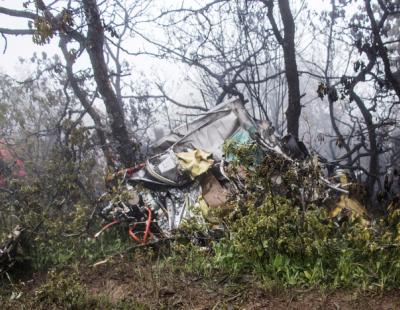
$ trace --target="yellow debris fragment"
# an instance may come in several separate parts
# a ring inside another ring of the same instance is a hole
[[[192,151],[176,153],[176,155],[179,161],[179,164],[182,170],[189,172],[192,179],[194,179],[204,173],[208,171],[212,166],[215,161],[211,158],[213,154],[198,149]]]

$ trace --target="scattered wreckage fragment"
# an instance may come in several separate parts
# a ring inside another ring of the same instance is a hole
[[[240,178],[234,179],[225,171],[227,162],[233,159],[224,155],[223,147],[228,140],[239,144],[256,143],[264,152],[274,154],[286,161],[293,163],[310,156],[304,145],[291,135],[281,139],[275,135],[273,127],[266,121],[254,121],[238,99],[234,99],[218,106],[189,123],[180,126],[153,144],[151,149],[154,155],[138,166],[120,171],[114,175],[114,179],[122,176],[124,192],[111,200],[101,211],[101,215],[109,222],[97,233],[96,237],[111,226],[124,222],[128,223],[128,234],[137,242],[143,244],[151,238],[156,240],[171,236],[184,220],[193,220],[197,223],[210,223],[218,225],[218,219],[214,218],[211,211],[224,206],[228,200],[231,193],[236,191],[242,186]],[[346,196],[349,192],[339,183],[334,184],[322,177],[320,181],[329,189]],[[342,211],[348,207],[350,198],[340,198],[338,206]],[[356,212],[363,207],[357,205]],[[112,177],[107,181],[113,181]]]
[[[0,244],[0,275],[9,270],[18,260],[18,256],[20,256],[21,249],[20,244],[22,236],[24,229],[21,225],[17,225],[2,244]]]
[[[362,224],[366,226],[370,224],[370,220],[365,208],[355,196],[350,194],[350,192],[355,192],[360,185],[358,184],[351,183],[349,179],[349,171],[344,169],[338,169],[336,172],[335,177],[342,188],[348,192],[346,193],[341,193],[336,199],[333,205],[330,209],[330,216],[336,224],[338,224],[350,218],[359,218]]]

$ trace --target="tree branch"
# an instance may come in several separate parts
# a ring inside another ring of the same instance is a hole
[[[4,7],[0,7],[0,14],[4,14],[9,16],[25,18],[31,19],[35,19],[38,17],[37,14],[30,12],[26,11],[22,11],[10,9]]]
[[[14,36],[23,35],[33,35],[35,32],[35,30],[31,29],[14,29],[4,28],[0,28],[0,33],[6,35],[16,35]]]

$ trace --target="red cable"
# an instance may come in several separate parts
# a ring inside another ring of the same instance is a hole
[[[146,228],[143,240],[143,243],[146,243],[147,239],[150,229],[151,222],[152,220],[152,215],[151,210],[148,206],[147,208],[148,212],[148,218],[146,224]]]
[[[148,217],[146,221],[146,225],[144,233],[143,240],[139,240],[141,239],[135,234],[133,230],[134,230],[137,224],[136,223],[131,227],[128,230],[129,235],[137,242],[143,244],[147,242],[148,235],[151,234],[150,229],[152,218],[152,214],[151,209],[147,207],[148,215]],[[106,230],[110,227],[116,224],[118,224],[121,222],[118,220],[116,220],[103,226],[101,230],[95,235],[95,237],[99,236],[102,232]]]
[[[122,176],[126,173],[126,174],[130,175],[139,170],[140,170],[145,167],[145,163],[141,163],[133,167],[131,167],[117,171],[117,173],[115,174]]]
[[[151,234],[150,229],[152,218],[152,216],[151,209],[147,207],[148,214],[148,218],[146,222],[146,228],[145,228],[143,240],[139,240],[141,239],[137,236],[136,235],[133,230],[134,230],[136,226],[136,222],[132,227],[131,226],[128,230],[129,235],[136,241],[139,243],[144,244],[148,241],[147,240],[149,233]]]
[[[129,234],[132,238],[133,239],[139,243],[143,243],[142,242],[136,235],[133,231],[133,230],[136,226],[136,224],[133,225],[133,226],[128,229],[128,232]]]
[[[112,222],[107,224],[104,226],[103,226],[102,230],[108,229],[109,227],[119,223],[120,221],[118,220],[116,220]]]
[[[121,222],[118,220],[116,220],[103,226],[101,230],[97,233],[95,234],[95,238],[99,236],[102,232],[106,230],[110,227],[116,224],[118,224]]]

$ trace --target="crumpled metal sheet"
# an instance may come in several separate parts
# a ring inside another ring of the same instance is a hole
[[[191,122],[180,126],[174,129],[171,133],[154,143],[150,148],[156,153],[160,153],[170,148],[176,153],[183,152],[195,149],[200,149],[213,154],[214,160],[218,161],[222,159],[223,155],[222,147],[226,140],[233,136],[239,129],[244,129],[250,131],[256,127],[256,125],[247,112],[245,108],[238,99],[234,99],[218,106]]]
[[[146,160],[145,169],[142,169],[134,173],[126,179],[129,181],[141,183],[140,182],[163,185],[166,186],[181,186],[186,184],[191,181],[189,177],[180,169],[179,164],[179,160],[176,155],[171,149],[167,151],[162,153],[154,156]]]
[[[186,184],[189,180],[183,172],[179,167],[179,162],[177,157],[175,153],[170,149],[165,152],[155,156],[147,160],[145,168],[148,173],[154,178],[168,185],[175,186],[180,186]]]
[[[144,182],[156,184],[161,184],[169,186],[185,186],[196,178],[210,169],[214,162],[220,162],[223,158],[223,146],[226,141],[236,135],[241,135],[248,139],[256,132],[257,125],[249,115],[242,103],[238,99],[234,99],[218,106],[189,123],[180,126],[174,129],[171,133],[155,142],[151,147],[153,153],[158,154],[146,160],[145,172],[139,171],[129,177],[130,181]],[[212,156],[206,154],[212,154],[213,159],[209,158]],[[186,171],[190,173],[183,173]]]
[[[182,189],[172,188],[162,194],[163,197],[162,202],[160,198],[155,192],[148,191],[144,199],[145,204],[150,206],[157,215],[157,219],[158,225],[165,235],[168,236],[181,225],[184,220],[195,219],[197,223],[204,223],[205,221],[200,212],[199,197],[201,197],[201,186],[196,182],[190,186]]]
[[[165,183],[153,178],[145,169],[141,169],[133,174],[127,178],[127,182],[128,181],[136,183],[147,183],[155,185],[161,185],[161,186],[165,185]]]

